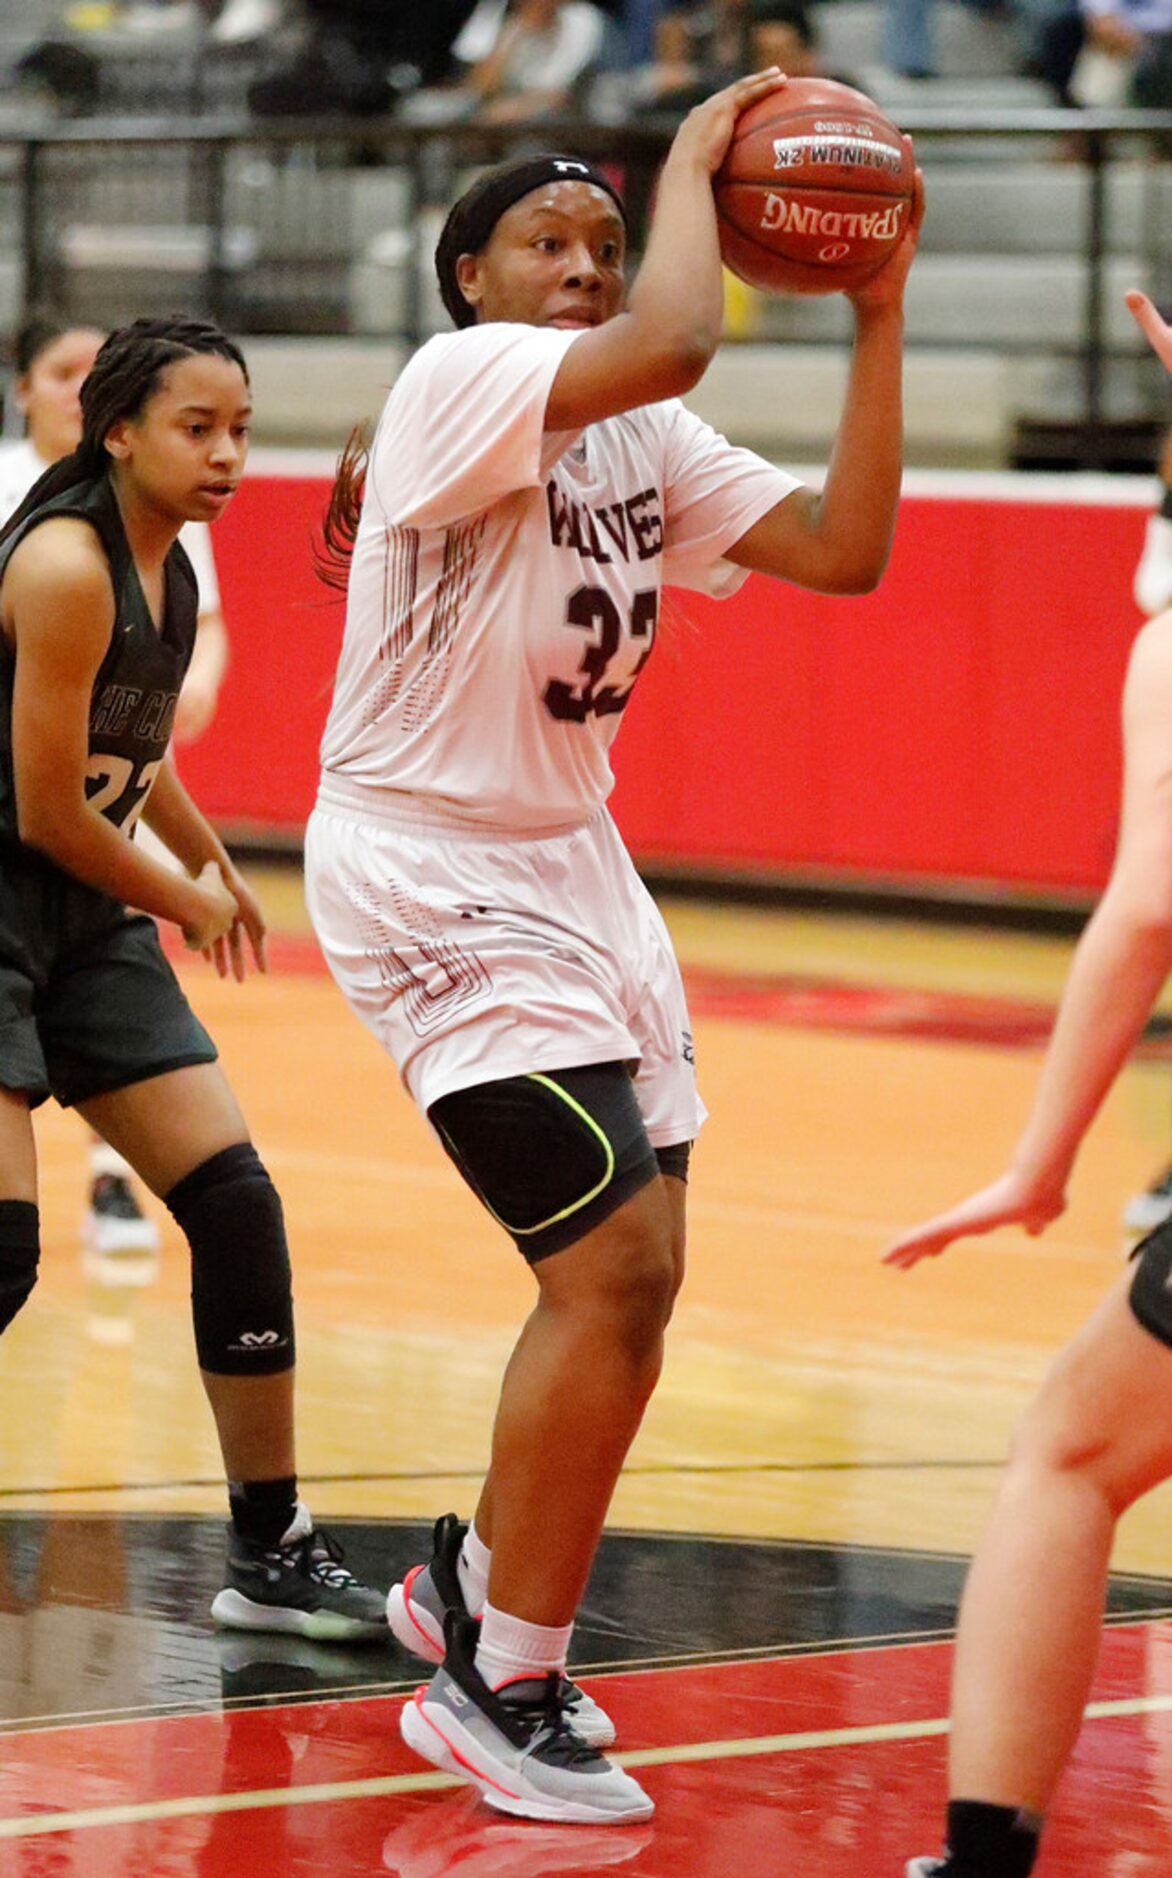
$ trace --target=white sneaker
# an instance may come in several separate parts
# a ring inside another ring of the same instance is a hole
[[[1172,520],[1157,512],[1148,518],[1142,554],[1135,572],[1133,590],[1137,606],[1148,617],[1152,617],[1172,604]]]
[[[123,1175],[104,1173],[92,1178],[89,1203],[82,1222],[83,1264],[89,1275],[106,1285],[149,1285],[157,1273],[159,1234],[156,1223],[142,1212],[130,1182]]]
[[[906,1867],[905,1878],[942,1878],[946,1871],[945,1861],[928,1857],[920,1857],[909,1861]]]
[[[229,0],[210,27],[208,38],[217,45],[243,44],[262,37],[274,30],[281,21],[282,11],[280,0]]]
[[[403,1580],[392,1585],[387,1600],[387,1620],[393,1634],[405,1649],[430,1664],[442,1664],[445,1654],[444,1624],[449,1609],[461,1617],[469,1616],[458,1574],[458,1560],[467,1528],[453,1513],[436,1520],[433,1533],[433,1554],[431,1560],[408,1571]],[[615,1726],[606,1711],[576,1683],[563,1676],[558,1694],[567,1719],[576,1734],[596,1747],[609,1747],[615,1740]]]
[[[476,1787],[490,1806],[509,1814],[546,1821],[587,1824],[627,1824],[650,1818],[655,1805],[637,1783],[573,1731],[560,1698],[557,1674],[517,1680],[494,1692],[478,1673],[473,1658],[478,1632],[476,1620],[448,1617],[446,1660],[426,1687],[420,1688],[401,1711],[400,1730],[406,1744],[428,1761]]]

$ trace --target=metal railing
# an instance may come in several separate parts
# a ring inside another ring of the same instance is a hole
[[[430,329],[429,250],[439,215],[467,171],[522,147],[566,148],[614,166],[621,173],[637,251],[645,229],[656,173],[675,127],[655,117],[619,126],[568,118],[526,130],[478,125],[411,127],[389,120],[262,121],[197,117],[184,120],[104,119],[0,135],[0,225],[10,232],[7,264],[0,250],[0,326],[14,325],[27,306],[50,300],[96,323],[109,323],[165,303],[205,312],[240,333],[380,330],[414,343]],[[901,114],[928,175],[978,158],[989,163],[990,189],[997,187],[998,165],[1062,163],[1077,170],[1084,185],[1076,261],[1080,307],[1074,342],[1044,330],[1018,335],[1011,349],[1063,357],[1078,370],[1079,461],[1100,461],[1110,425],[1106,394],[1108,369],[1126,358],[1144,373],[1140,341],[1113,335],[1106,283],[1109,261],[1121,246],[1112,225],[1111,173],[1124,158],[1152,180],[1141,234],[1143,282],[1160,298],[1172,289],[1172,112],[922,111]],[[355,284],[365,266],[386,289],[385,325],[355,320]],[[1163,409],[1163,384],[1154,368],[1145,377],[1153,422]]]

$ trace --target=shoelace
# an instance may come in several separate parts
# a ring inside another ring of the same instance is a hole
[[[544,1759],[566,1767],[599,1760],[597,1750],[574,1732],[572,1724],[565,1711],[561,1689],[563,1679],[552,1672],[547,1676],[542,1696],[520,1703],[504,1704],[529,1735],[530,1752],[540,1751]]]
[[[344,1550],[334,1536],[321,1528],[316,1528],[291,1547],[281,1548],[283,1556],[292,1558],[313,1581],[335,1589],[341,1589],[358,1582],[342,1562]]]

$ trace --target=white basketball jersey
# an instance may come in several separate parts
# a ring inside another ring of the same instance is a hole
[[[514,831],[539,831],[583,821],[607,798],[613,782],[608,753],[639,670],[653,650],[663,581],[724,596],[739,587],[746,574],[720,557],[753,523],[798,486],[796,480],[722,438],[675,400],[639,408],[566,435],[543,431],[546,402],[564,354],[581,333],[509,323],[491,323],[430,340],[410,361],[391,392],[375,436],[349,585],[344,642],[322,752],[324,770],[363,790],[406,792],[431,812]]]

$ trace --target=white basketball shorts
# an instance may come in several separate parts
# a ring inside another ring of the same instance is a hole
[[[434,823],[383,820],[332,792],[328,778],[308,824],[305,855],[307,905],[328,965],[351,1007],[388,1050],[419,1109],[456,1090],[511,1076],[624,1059],[635,1066],[634,1087],[652,1147],[693,1140],[707,1114],[696,1090],[692,1036],[680,974],[666,928],[605,809],[574,830],[533,838]]]

